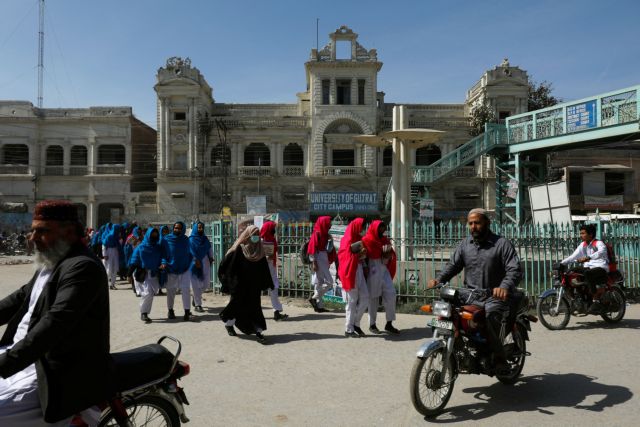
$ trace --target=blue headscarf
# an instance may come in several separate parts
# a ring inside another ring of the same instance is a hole
[[[150,271],[151,277],[155,277],[158,272],[162,259],[161,247],[159,241],[153,244],[151,240],[151,235],[155,228],[149,227],[141,244],[136,247],[129,262],[129,266],[138,266]]]
[[[211,245],[203,230],[203,235],[198,234],[198,225],[203,223],[203,228],[204,230],[204,223],[197,221],[193,223],[189,240],[190,252],[193,258],[194,258],[190,268],[191,273],[200,279],[203,279],[203,268],[196,268],[196,260],[203,261],[201,260],[210,253]]]
[[[125,261],[126,265],[129,265],[129,262],[135,247],[140,244],[143,239],[142,233],[142,229],[136,226],[133,230],[130,237],[127,240],[124,246],[124,251]],[[133,242],[137,238],[136,246],[134,247]]]
[[[111,227],[107,226],[107,231],[102,234],[102,244],[107,248],[119,247],[120,241],[119,243],[120,235],[120,224],[116,224]]]
[[[166,235],[163,241],[166,242],[168,252],[166,255],[168,258],[166,263],[171,274],[181,274],[187,271],[191,264],[192,258],[189,246],[189,239],[185,234],[185,224],[179,221],[174,224],[182,224],[182,230],[180,234],[176,235],[172,232]]]
[[[102,236],[104,233],[106,228],[106,224],[101,225],[97,231],[96,229],[96,231],[92,237],[91,241],[91,245],[94,246],[98,244],[101,244],[102,240]]]

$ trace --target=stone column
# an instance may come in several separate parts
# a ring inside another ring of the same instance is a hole
[[[336,80],[335,77],[331,77],[330,80],[330,105],[335,105],[337,102],[336,84]]]
[[[168,98],[164,98],[163,107],[163,139],[162,144],[164,152],[162,158],[163,166],[163,170],[170,169],[170,163],[169,159],[170,155],[169,144],[169,128],[170,130],[169,121],[169,102]]]
[[[164,155],[164,112],[165,98],[159,98],[158,101],[159,105],[158,120],[157,150],[157,165],[158,171],[164,170],[164,163],[163,159]]]
[[[69,141],[68,140],[64,142],[66,142],[63,146],[63,175],[69,175],[70,171],[70,154],[71,146]]]
[[[351,82],[350,88],[351,90],[351,105],[358,105],[358,80],[356,77],[352,77]]]
[[[131,174],[132,172],[132,152],[131,141],[128,142],[130,143],[125,146],[125,167],[124,174]]]

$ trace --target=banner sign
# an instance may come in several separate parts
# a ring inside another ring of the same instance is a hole
[[[341,213],[350,212],[378,212],[378,196],[376,192],[310,192],[310,212],[337,212]]]
[[[620,208],[624,206],[624,195],[602,196],[592,196],[584,195],[584,204],[585,208],[589,207],[596,208]]]
[[[434,199],[420,199],[419,204],[420,202],[419,209],[419,216],[421,220],[426,221],[433,221],[434,217]]]
[[[587,101],[587,102],[566,107],[566,132],[569,133],[588,129],[596,127],[597,123],[596,116],[596,100]]]

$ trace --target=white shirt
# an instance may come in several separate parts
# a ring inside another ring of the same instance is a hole
[[[607,248],[603,242],[599,240],[595,240],[595,248],[593,244],[593,240],[587,244],[586,242],[582,242],[572,254],[561,262],[564,265],[584,257],[588,257],[591,259],[584,263],[584,267],[591,268],[602,268],[608,272],[609,270],[609,262]]]
[[[26,392],[37,388],[37,380],[35,364],[32,364],[23,370],[5,379],[0,378],[0,401],[11,399],[17,394]],[[0,348],[0,353],[4,353],[8,349],[20,341],[24,339],[27,334],[30,321],[36,304],[44,287],[51,276],[52,270],[47,269],[43,269],[36,280],[32,289],[30,297],[28,310],[23,317],[20,322],[15,333],[12,346]]]

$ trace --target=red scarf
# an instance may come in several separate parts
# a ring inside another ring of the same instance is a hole
[[[382,258],[382,249],[384,245],[390,245],[391,241],[385,236],[379,237],[379,228],[384,222],[380,220],[376,220],[371,223],[366,234],[362,239],[364,245],[367,251],[367,257],[371,259],[378,259]],[[392,250],[391,257],[386,265],[388,269],[392,279],[395,277],[396,270],[397,258],[394,250]]]
[[[278,243],[275,236],[276,228],[276,223],[272,221],[265,221],[261,227],[260,236],[264,242],[271,243],[274,249],[273,255],[273,259],[272,261],[274,266],[276,266],[276,263],[278,251]]]
[[[356,275],[358,266],[360,262],[359,258],[359,254],[354,253],[350,250],[352,244],[361,240],[360,234],[363,228],[364,218],[356,218],[346,228],[345,233],[341,240],[338,254],[339,264],[338,273],[342,286],[345,291],[349,291],[356,288]]]
[[[320,251],[326,251],[327,244],[329,239],[329,230],[331,226],[331,216],[320,216],[317,220],[314,226],[307,250],[308,255],[313,255]],[[329,264],[335,261],[335,251],[331,251],[328,255]]]

